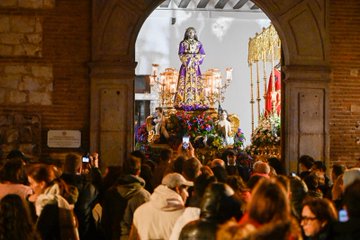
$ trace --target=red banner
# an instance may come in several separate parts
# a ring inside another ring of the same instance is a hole
[[[269,115],[271,113],[276,110],[277,114],[280,115],[281,107],[281,73],[278,69],[274,68],[273,73],[271,73],[269,78],[267,91],[266,94],[265,113],[265,117]],[[273,74],[275,79],[275,83],[273,83]],[[275,86],[275,90],[273,92],[273,85]]]

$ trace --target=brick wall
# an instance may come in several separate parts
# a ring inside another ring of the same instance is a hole
[[[356,127],[359,120],[360,122],[360,14],[360,1],[356,0],[330,0],[330,45],[331,49],[330,53],[332,70],[333,77],[330,86],[330,121],[331,161],[334,163],[343,163],[352,166],[359,164],[360,152],[360,146],[357,138],[360,138],[360,127]]]
[[[87,64],[90,60],[91,18],[91,0],[32,0],[28,1],[18,0],[0,0],[0,116],[7,116],[16,112],[38,114],[41,118],[41,150],[43,154],[55,151],[72,150],[80,149],[53,149],[47,148],[46,136],[49,129],[61,130],[65,129],[72,130],[80,130],[82,134],[82,147],[86,151],[89,145],[89,111],[90,107],[89,94],[90,83]],[[13,142],[14,147],[21,143]]]

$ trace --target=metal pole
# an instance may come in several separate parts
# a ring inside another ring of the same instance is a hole
[[[252,68],[252,64],[250,64],[250,79],[251,83],[250,81],[251,93],[250,91],[251,95],[251,101],[250,99],[251,106],[251,118],[252,130],[252,134],[254,131],[254,102],[255,104],[254,97],[254,88],[253,79]]]

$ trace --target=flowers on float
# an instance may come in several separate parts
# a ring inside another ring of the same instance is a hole
[[[266,154],[273,154],[280,146],[280,131],[281,125],[280,120],[280,116],[275,113],[266,117],[262,116],[259,122],[258,126],[254,131],[251,138],[251,145],[247,149],[251,155]]]
[[[224,148],[224,139],[217,131],[216,125],[217,123],[217,116],[216,112],[197,110],[199,111],[187,111],[180,110],[167,113],[166,128],[169,134],[168,144],[175,146],[180,143],[183,136],[186,135],[190,135],[190,140],[196,150],[197,156],[205,159],[209,159],[219,157],[221,152]],[[146,130],[146,124],[143,124],[137,129],[135,137],[136,137],[136,146],[138,150],[149,146],[149,138],[148,133]],[[238,151],[243,151],[243,148],[245,140],[244,134],[240,128],[233,134],[234,140],[234,145],[226,146],[228,148],[232,148]]]
[[[146,127],[146,123],[145,123],[141,125],[140,125],[136,131],[135,134],[135,139],[137,143],[147,143],[148,137],[148,132]]]
[[[199,110],[204,111],[208,109],[209,109],[209,107],[205,105],[201,104],[193,104],[191,105],[182,104],[174,106],[175,108],[175,109],[179,110],[190,111],[195,111]]]
[[[239,127],[234,137],[234,148],[241,149],[244,147],[244,143],[246,139],[244,134],[240,128]]]
[[[179,111],[169,117],[170,121],[173,121],[172,125],[176,127],[175,131],[179,134],[178,135],[184,136],[182,135],[188,135],[193,138],[197,136],[205,136],[211,134],[215,134],[215,122],[209,114],[204,111],[200,113],[183,111]]]

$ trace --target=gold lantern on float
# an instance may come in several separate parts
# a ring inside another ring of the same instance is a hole
[[[263,29],[262,33],[257,33],[254,37],[249,39],[248,48],[248,63],[250,70],[251,121],[252,125],[252,129],[251,146],[249,146],[250,155],[267,158],[272,157],[281,158],[281,146],[280,142],[281,134],[281,121],[279,113],[276,108],[280,106],[280,94],[281,88],[276,87],[275,84],[276,80],[281,81],[281,75],[279,70],[276,69],[280,66],[281,54],[281,41],[273,25]],[[261,100],[260,85],[261,79],[263,79],[263,96],[265,108],[264,114],[261,114],[260,104]],[[254,126],[255,119],[255,103],[257,103],[257,127]],[[267,73],[267,68],[271,67],[271,72]],[[280,82],[277,83],[281,86]]]
[[[211,108],[215,108],[215,103],[218,102],[219,104],[223,102],[225,98],[225,92],[228,86],[229,86],[232,79],[232,68],[226,68],[226,76],[223,80],[222,75],[220,70],[216,68],[212,68],[212,69],[207,70],[203,76],[204,81],[205,97]]]
[[[152,64],[152,73],[150,76],[150,85],[154,88],[158,95],[159,106],[166,108],[172,108],[174,105],[174,97],[177,91],[177,83],[179,75],[178,71],[174,68],[166,68],[164,72],[159,73],[159,64]],[[204,97],[203,101],[211,108],[215,107],[216,102],[221,103],[225,100],[225,92],[232,80],[232,68],[228,67],[225,71],[226,73],[225,79],[222,78],[222,74],[219,68],[212,68],[208,70],[202,75],[204,92]]]
[[[152,73],[150,76],[150,85],[157,91],[159,104],[160,107],[169,108],[173,107],[174,101],[174,96],[176,92],[177,83],[178,75],[178,71],[174,68],[166,68],[165,71],[158,74],[158,69],[159,65],[157,64],[153,64],[152,67]]]

